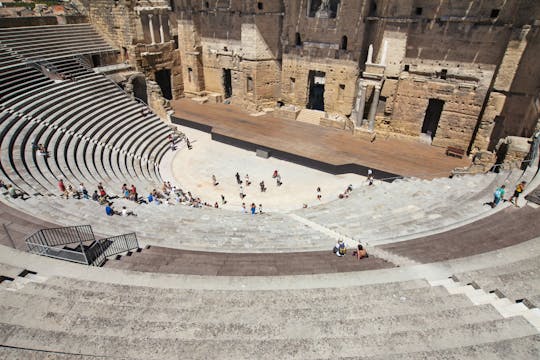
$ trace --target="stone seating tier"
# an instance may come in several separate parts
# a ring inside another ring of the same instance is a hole
[[[101,181],[110,187],[118,188],[123,183],[135,183],[142,189],[154,187],[161,182],[156,163],[168,149],[166,138],[171,130],[155,116],[142,116],[142,107],[130,99],[111,82],[99,74],[95,74],[81,65],[75,58],[51,61],[58,71],[69,71],[76,81],[47,82],[46,76],[41,75],[42,83],[47,85],[29,92],[17,94],[12,92],[12,87],[6,86],[2,104],[1,129],[3,148],[15,150],[2,153],[2,168],[5,176],[28,193],[55,193],[57,178],[64,178],[77,186],[80,182],[92,184]],[[52,156],[48,158],[37,156],[32,149],[32,141],[44,144]],[[23,70],[39,81],[39,71]],[[24,84],[25,78],[17,82]]]
[[[126,357],[131,359],[200,358],[210,355],[225,359],[272,358],[339,358],[357,356],[359,351],[374,358],[419,358],[419,354],[438,357],[442,354],[464,358],[501,358],[509,352],[497,349],[503,345],[521,359],[532,359],[538,348],[537,330],[521,316],[504,318],[490,305],[475,305],[463,294],[450,295],[442,286],[433,287],[419,280],[341,288],[290,290],[224,290],[164,289],[126,285],[117,285],[57,277],[46,279],[38,276],[12,285],[5,282],[0,285],[0,329],[4,335],[3,344],[12,347],[5,353],[12,354],[45,351],[88,356]]]
[[[90,24],[70,24],[68,25],[34,26],[30,27],[4,28],[0,28],[0,44],[3,50],[0,59],[0,66],[13,65],[14,61],[9,57],[29,60],[36,59],[52,59],[83,54],[90,54],[111,52],[118,52],[102,38]]]

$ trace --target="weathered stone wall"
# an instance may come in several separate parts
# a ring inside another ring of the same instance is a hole
[[[187,94],[200,95],[209,92],[224,94],[224,70],[230,70],[231,74],[232,102],[252,111],[268,105],[274,105],[279,95],[280,75],[280,58],[281,54],[280,35],[282,11],[280,2],[265,2],[260,10],[257,1],[208,1],[208,8],[206,2],[189,5],[181,4],[176,6],[178,22],[178,32],[185,89]]]
[[[324,97],[325,111],[348,115],[351,113],[355,94],[356,79],[358,76],[358,66],[356,62],[330,59],[307,59],[300,56],[285,55],[283,59],[281,85],[281,98],[287,104],[292,104],[298,106],[305,107],[308,101],[309,91],[309,70],[320,71],[325,72],[325,88]]]
[[[329,1],[329,9],[323,9],[321,0],[259,1],[176,1],[175,8],[185,93],[189,94],[224,93],[224,68],[231,71],[232,101],[250,110],[272,105],[276,100],[303,108],[309,100],[309,70],[325,72],[324,104],[326,112],[349,116],[356,100],[358,78],[364,72],[369,45],[373,44],[373,63],[385,63],[375,130],[419,138],[429,99],[441,99],[444,103],[433,144],[440,146],[454,145],[466,149],[487,150],[497,137],[515,134],[525,136],[538,125],[538,107],[535,102],[540,96],[536,84],[540,83],[537,61],[539,55],[538,20],[540,16],[540,2],[532,0],[497,0],[489,1],[467,0],[351,0]],[[369,111],[375,78],[370,76],[364,111]]]

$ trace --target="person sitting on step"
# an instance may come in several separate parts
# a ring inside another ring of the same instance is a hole
[[[340,238],[334,247],[333,251],[338,257],[342,257],[346,254],[346,250],[347,250],[343,241]]]
[[[369,256],[367,253],[367,252],[360,243],[359,243],[356,250],[353,252],[353,256],[355,256],[356,255],[358,260],[369,257]]]
[[[25,192],[21,190],[14,187],[12,186],[14,185],[9,184],[8,186],[7,184],[8,193],[11,198],[15,199],[19,198],[23,200],[26,200],[31,197]],[[26,199],[25,197],[26,195]]]

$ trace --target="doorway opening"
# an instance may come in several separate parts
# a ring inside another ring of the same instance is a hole
[[[92,61],[93,65],[93,67],[99,67],[101,66],[101,62],[100,55],[95,54],[91,56]]]
[[[160,87],[163,97],[168,100],[172,100],[171,77],[171,73],[170,69],[163,69],[155,72],[155,77],[156,81]]]
[[[433,139],[435,137],[441,115],[443,108],[445,102],[441,100],[437,99],[429,99],[429,103],[425,115],[421,132],[428,135]]]
[[[309,98],[307,106],[308,109],[319,110],[324,111],[324,101],[325,79],[325,73],[320,71],[309,70]]]
[[[144,103],[148,103],[147,94],[147,89],[146,80],[143,74],[138,76],[135,76],[132,80],[133,91],[134,97],[144,102]]]
[[[230,98],[232,95],[232,82],[231,69],[223,69],[223,82],[224,94],[225,98]]]

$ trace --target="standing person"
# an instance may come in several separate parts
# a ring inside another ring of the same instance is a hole
[[[282,185],[281,176],[278,174],[277,173],[276,179],[276,183],[278,187]]]
[[[509,200],[509,202],[513,203],[516,207],[519,207],[517,203],[518,199],[520,195],[524,190],[526,185],[526,181],[523,181],[517,185],[513,195],[512,196]],[[512,200],[516,199],[515,200],[515,201]]]
[[[494,198],[492,204],[491,202],[491,207],[494,208],[495,208],[504,196],[505,194],[505,185],[502,185],[502,186],[496,189],[494,193]]]
[[[318,186],[316,190],[317,192],[317,199],[320,200],[321,200],[322,197],[321,192],[321,188],[319,187]]]
[[[259,212],[259,214],[263,214],[262,204],[259,204],[258,210]]]
[[[251,213],[253,216],[256,212],[256,207],[255,203],[252,203],[251,206]]]
[[[244,190],[244,189],[242,185],[240,185],[239,188],[239,194],[241,199],[243,199],[245,197]]]
[[[242,213],[247,213],[247,211],[245,203],[242,203]]]
[[[264,181],[261,181],[259,185],[260,185],[260,190],[261,192],[265,192],[266,190],[265,184]]]
[[[272,178],[276,178],[278,175],[278,170],[274,170],[272,177]]]
[[[241,181],[240,176],[238,172],[237,172],[235,176],[236,178],[237,184],[241,185],[240,184],[242,183],[242,179]]]
[[[367,178],[368,184],[368,186],[372,186],[374,182],[374,178],[372,174],[370,174],[370,176],[369,174]]]
[[[89,195],[88,192],[83,183],[80,183],[78,190],[82,195],[84,199],[89,199]]]
[[[58,183],[58,187],[61,193],[64,194],[64,193],[66,189],[65,185],[63,181],[63,179],[59,179]]]
[[[192,150],[192,146],[190,141],[189,138],[186,137],[186,144],[188,148],[188,150]]]
[[[221,195],[222,205],[226,204],[225,196],[222,194]]]
[[[220,183],[217,182],[217,179],[215,175],[213,173],[212,177],[213,185],[216,186]]]

